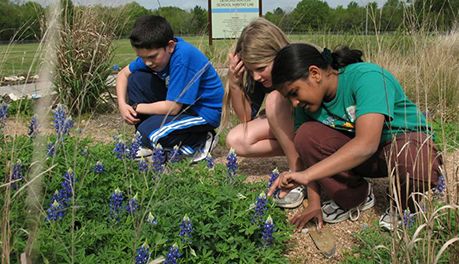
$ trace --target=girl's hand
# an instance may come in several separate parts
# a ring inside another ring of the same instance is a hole
[[[297,227],[297,231],[301,231],[306,225],[310,220],[314,219],[316,220],[317,228],[322,228],[323,224],[322,212],[320,204],[320,200],[318,204],[309,204],[307,208],[306,208],[301,212],[297,213],[290,221],[291,223]]]
[[[296,182],[292,180],[291,175],[294,173],[290,172],[282,172],[278,177],[273,183],[271,187],[268,192],[268,196],[272,196],[277,189],[280,189],[279,198],[283,198],[287,195],[289,191],[299,186]]]
[[[245,70],[245,69],[244,65],[242,61],[236,53],[229,53],[228,56],[229,65],[227,66],[229,67],[228,74],[229,80],[233,83],[241,87],[243,83],[243,78]]]

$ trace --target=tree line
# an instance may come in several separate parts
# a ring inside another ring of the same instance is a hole
[[[357,33],[390,32],[421,27],[430,31],[447,31],[454,28],[459,14],[459,0],[387,0],[383,6],[378,6],[376,2],[371,2],[363,6],[354,1],[345,6],[330,7],[324,0],[301,0],[293,10],[285,10],[277,8],[264,14],[266,18],[279,26],[287,33],[312,32]],[[136,2],[131,2],[124,5],[114,7],[103,6],[89,7],[81,6],[77,8],[97,8],[107,13],[118,12],[123,15],[119,17],[123,26],[118,27],[116,34],[120,37],[127,37],[136,18],[141,15],[156,14],[166,17],[178,35],[203,35],[208,33],[208,17],[207,10],[199,6],[186,10],[176,7],[163,7],[151,10],[147,9]],[[45,18],[47,8],[35,2],[25,2],[18,0],[0,0],[0,41],[23,40],[40,40],[46,27]],[[68,5],[71,0],[60,0]]]

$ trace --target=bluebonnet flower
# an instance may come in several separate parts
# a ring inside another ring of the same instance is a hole
[[[37,115],[34,115],[31,120],[28,129],[28,136],[33,138],[34,137],[38,134],[39,130],[38,129],[38,120],[36,116]]]
[[[214,158],[210,155],[212,154],[208,154],[205,159],[207,163],[207,168],[210,169],[214,169],[215,165],[215,163]]]
[[[180,225],[180,229],[179,236],[181,236],[183,241],[185,242],[189,242],[191,240],[192,236],[192,230],[193,232],[192,224],[190,218],[186,215],[185,215],[182,220],[181,224]]]
[[[275,227],[272,219],[269,215],[263,226],[262,235],[263,244],[266,246],[271,245],[274,239],[273,238],[274,227]]]
[[[120,66],[118,64],[114,64],[112,68],[113,71],[119,71],[120,70]]]
[[[62,189],[60,190],[61,192],[61,201],[65,204],[63,205],[67,205],[74,193],[75,183],[75,176],[72,169],[68,169],[64,174],[63,179],[64,177],[64,179],[61,184]]]
[[[67,117],[64,107],[62,104],[58,104],[55,110],[54,111],[54,126],[56,131],[57,137],[62,139],[65,135],[67,135],[69,131],[73,126],[73,121],[71,117]]]
[[[64,208],[63,204],[58,202],[57,200],[53,200],[50,205],[50,206],[47,210],[47,220],[50,221],[56,221],[62,219],[64,216]]]
[[[442,175],[441,174],[438,178],[438,180],[436,188],[436,192],[439,194],[443,194],[445,192],[446,188],[446,180],[444,176]]]
[[[111,196],[110,199],[110,214],[113,219],[119,220],[118,215],[122,206],[123,198],[123,193],[117,188]]]
[[[21,160],[19,160],[14,164],[13,169],[11,175],[11,180],[13,181],[18,181],[23,179],[23,171],[22,164]],[[17,187],[17,183],[15,182],[13,182],[11,185],[13,189],[16,189]]]
[[[8,113],[8,108],[9,108],[8,104],[2,103],[0,106],[0,122],[2,123],[6,120]]]
[[[267,187],[269,189],[277,178],[278,178],[279,174],[279,172],[277,168],[276,168],[271,172],[269,181]]]
[[[164,264],[177,264],[177,260],[183,255],[181,254],[180,253],[177,244],[174,244],[174,245],[170,247],[168,252],[166,256],[166,258]]]
[[[227,162],[226,164],[229,178],[231,179],[229,180],[233,180],[234,177],[238,168],[237,160],[237,156],[234,149],[232,148],[231,148],[227,156]]]
[[[47,156],[49,157],[53,157],[55,153],[55,143],[49,142],[47,146]]]
[[[94,170],[95,173],[100,174],[104,172],[105,170],[104,166],[101,161],[97,161],[95,165]]]
[[[152,164],[154,172],[158,173],[162,173],[164,169],[164,167],[165,159],[166,159],[164,151],[161,145],[160,146],[159,142],[153,150],[152,159]]]
[[[179,146],[175,145],[173,148],[171,154],[170,152],[170,156],[169,160],[171,163],[175,163],[180,161],[182,157],[181,150],[180,152]]]
[[[142,157],[139,161],[138,163],[138,167],[140,172],[146,172],[148,169],[148,164],[146,160],[144,160],[146,159]]]
[[[267,198],[265,193],[263,192],[261,193],[260,193],[256,200],[254,211],[254,214],[252,220],[253,223],[258,223],[262,222],[264,214],[267,209]]]
[[[147,217],[146,222],[153,226],[158,224],[156,217],[150,212],[149,213]]]
[[[410,228],[412,227],[415,221],[414,214],[411,214],[409,209],[405,209],[403,213],[403,223],[405,227]]]
[[[138,195],[136,194],[135,196],[130,199],[129,199],[128,203],[126,207],[127,212],[132,214],[136,212],[139,208],[139,206],[137,198]]]
[[[127,155],[129,159],[135,159],[137,155],[138,150],[140,149],[142,136],[141,135],[140,133],[136,133],[136,134],[129,147],[128,152],[127,150]]]
[[[147,264],[151,254],[148,246],[146,242],[141,246],[141,247],[137,249],[136,253],[135,262],[137,264]]]
[[[267,185],[267,189],[269,190],[275,181],[278,177],[279,176],[279,172],[277,168],[276,168],[271,172],[270,177],[270,178]],[[273,194],[273,197],[277,197],[278,193],[280,192],[280,188],[277,188]]]
[[[119,159],[123,159],[127,152],[127,148],[124,142],[121,137],[116,137],[115,140],[116,141],[114,150],[113,150],[115,153],[117,158]]]

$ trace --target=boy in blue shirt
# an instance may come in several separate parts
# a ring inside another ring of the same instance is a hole
[[[130,36],[130,41],[138,57],[127,66],[122,69],[118,75],[116,86],[118,105],[121,116],[129,124],[135,125],[142,138],[143,147],[153,148],[157,143],[168,149],[178,145],[182,153],[189,156],[194,156],[193,161],[203,160],[212,149],[216,142],[214,129],[219,126],[223,96],[224,91],[220,78],[208,59],[196,48],[180,38],[174,38],[171,26],[164,17],[149,15],[139,17],[136,21]]]

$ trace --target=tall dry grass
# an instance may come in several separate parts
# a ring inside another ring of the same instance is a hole
[[[63,12],[62,25],[59,31],[60,37],[60,41],[56,48],[57,58],[54,85],[59,102],[67,106],[72,113],[77,114],[93,112],[106,102],[101,99],[101,94],[108,92],[107,77],[112,73],[111,67],[114,49],[112,43],[115,38],[116,28],[122,26],[123,9],[113,12],[106,9],[96,7],[78,8],[80,7],[67,6]]]

